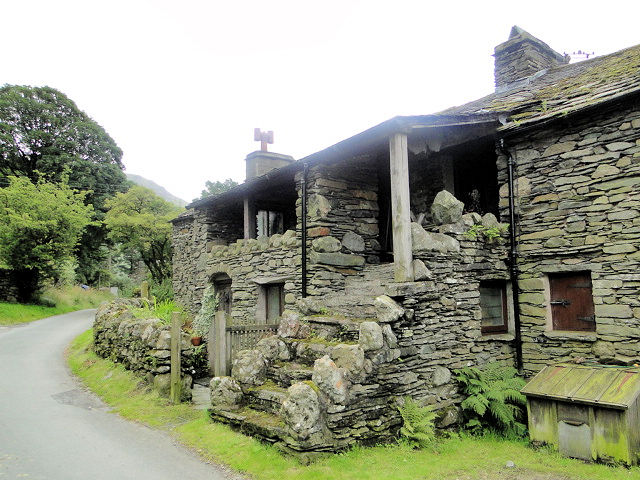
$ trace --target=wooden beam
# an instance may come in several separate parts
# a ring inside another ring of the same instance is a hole
[[[389,140],[390,152],[390,168],[393,240],[394,268],[394,278],[396,282],[405,282],[415,280],[412,265],[412,245],[410,211],[410,196],[408,162],[407,134],[397,133],[391,136]]]
[[[255,206],[253,202],[249,197],[245,197],[244,202],[244,239],[256,238],[256,213]]]
[[[215,341],[214,346],[215,354],[214,375],[217,376],[226,376],[228,368],[227,363],[227,345],[226,324],[227,324],[225,312],[223,311],[216,311],[214,319],[214,335]]]
[[[170,401],[175,404],[180,403],[182,382],[181,379],[181,328],[182,322],[180,314],[175,311],[172,316],[171,331],[171,354],[170,387]]]

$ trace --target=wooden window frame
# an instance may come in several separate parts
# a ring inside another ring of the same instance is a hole
[[[508,333],[509,321],[508,313],[507,290],[507,286],[506,281],[500,280],[492,280],[490,281],[481,281],[479,287],[482,288],[491,288],[500,290],[502,302],[502,316],[503,324],[499,325],[483,326],[481,318],[481,332],[483,335],[498,334],[503,334]]]

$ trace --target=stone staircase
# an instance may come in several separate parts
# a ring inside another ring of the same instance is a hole
[[[400,306],[374,304],[375,298],[386,293],[393,274],[393,264],[368,265],[362,275],[348,279],[343,292],[320,299],[332,315],[312,315],[303,317],[293,312],[285,312],[277,334],[261,339],[254,349],[241,351],[235,356],[231,377],[217,377],[212,380],[210,416],[215,420],[228,424],[244,433],[274,444],[281,450],[305,461],[325,453],[341,450],[356,442],[375,442],[392,437],[401,422],[389,389],[376,379],[377,371],[400,356],[397,340],[388,322],[397,321],[405,312]],[[390,309],[391,314],[381,315],[381,310]],[[381,323],[376,318],[391,317]]]
[[[383,335],[381,326],[373,321],[351,319],[339,316],[309,317],[289,319],[285,317],[277,335],[263,338],[254,349],[240,352],[235,359],[231,377],[216,377],[211,382],[212,405],[208,412],[214,420],[228,424],[244,433],[274,444],[283,452],[294,455],[303,461],[310,461],[320,455],[343,449],[357,441],[369,441],[380,438],[380,432],[392,432],[400,424],[395,408],[389,413],[386,408],[388,392],[374,381],[368,385],[376,365],[397,357],[399,353],[388,346],[394,343],[391,332]],[[362,324],[378,333],[375,348],[369,345],[371,338],[362,332]]]

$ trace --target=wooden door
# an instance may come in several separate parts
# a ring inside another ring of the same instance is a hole
[[[592,285],[590,272],[572,272],[570,273],[554,274],[549,276],[550,286],[553,330],[578,331],[596,331],[595,312],[592,293]]]

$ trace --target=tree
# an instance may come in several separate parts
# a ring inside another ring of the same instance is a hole
[[[93,206],[85,204],[85,192],[76,193],[68,186],[64,175],[60,184],[54,184],[40,180],[33,184],[27,177],[12,177],[8,177],[9,185],[0,189],[0,267],[10,270],[12,279],[18,290],[18,300],[22,302],[31,301],[44,280],[58,276],[65,262],[71,258],[74,250],[85,228],[91,221]]]
[[[207,180],[205,184],[206,189],[201,191],[201,199],[209,196],[216,195],[223,193],[238,185],[239,184],[230,178],[223,181],[216,181],[212,182]]]
[[[108,212],[105,217],[105,223],[109,230],[109,236],[112,240],[121,244],[125,249],[138,252],[154,280],[159,283],[171,277],[171,240],[172,226],[169,222],[181,212],[182,208],[175,206],[156,195],[150,190],[140,186],[133,186],[125,193],[119,193],[112,199],[107,201]]]
[[[28,177],[35,184],[42,178],[49,182],[61,182],[65,171],[68,172],[68,182],[71,187],[87,191],[84,203],[93,205],[97,222],[88,227],[76,251],[81,276],[84,282],[93,283],[102,259],[100,246],[106,241],[106,231],[101,221],[106,211],[105,201],[116,193],[126,191],[126,179],[121,161],[122,151],[103,128],[78,108],[74,102],[61,92],[53,88],[6,85],[0,88],[0,180],[11,175]]]

